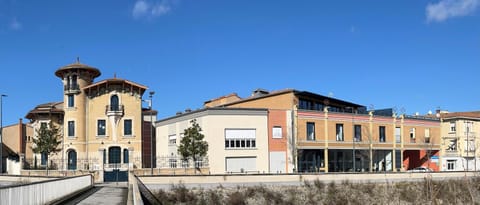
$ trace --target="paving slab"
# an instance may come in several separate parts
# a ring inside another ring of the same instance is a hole
[[[85,205],[99,205],[108,204],[123,205],[127,204],[128,192],[128,186],[127,182],[120,182],[116,183],[110,183],[96,184],[94,188],[94,193],[92,193],[87,197],[74,204]]]

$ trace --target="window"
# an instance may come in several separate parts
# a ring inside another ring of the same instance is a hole
[[[456,151],[457,149],[457,139],[451,139],[450,138],[449,143],[447,146],[446,151]]]
[[[256,146],[256,130],[254,129],[226,129],[225,132],[225,148],[230,149],[248,149],[255,148]]]
[[[362,141],[361,129],[361,125],[354,125],[354,141]]]
[[[447,169],[448,171],[452,171],[455,170],[455,166],[456,160],[447,160]]]
[[[336,124],[336,140],[339,141],[344,141],[344,137],[343,124]]]
[[[68,121],[68,136],[70,137],[74,137],[75,135],[75,122],[73,121]]]
[[[396,143],[400,143],[401,141],[401,129],[400,127],[396,127],[395,130],[395,135]]]
[[[454,122],[450,122],[450,132],[456,132],[456,123]]]
[[[171,145],[176,145],[176,138],[177,140],[176,135],[169,135],[168,137],[169,139],[168,144]]]
[[[124,135],[132,135],[132,120],[130,119],[125,119],[124,122]]]
[[[465,148],[464,146],[465,151],[470,152],[474,152],[475,150],[475,145],[473,139],[469,138],[471,139],[466,140],[468,139],[465,140]]]
[[[124,149],[123,152],[123,163],[129,163],[129,153],[128,149]]]
[[[105,136],[106,134],[106,121],[102,119],[103,120],[98,120],[97,123],[97,135],[100,136]]]
[[[312,106],[312,102],[307,100],[301,99],[300,98],[299,109],[301,109],[310,110]]]
[[[112,164],[121,163],[121,148],[117,146],[113,147],[110,147],[108,150],[108,158],[109,164]]]
[[[78,89],[77,76],[76,75],[72,75],[71,80],[72,78],[72,83],[71,84],[74,89]]]
[[[279,126],[274,126],[272,132],[273,135],[272,138],[282,138],[282,128]]]
[[[379,142],[384,142],[386,141],[386,137],[385,126],[379,126]]]
[[[413,144],[415,141],[416,135],[415,131],[417,130],[415,128],[411,128],[410,131],[410,139]]]
[[[71,94],[69,95],[68,96],[68,107],[70,108],[74,107],[74,96],[75,95]]]
[[[430,129],[429,128],[425,128],[425,143],[430,143]]]
[[[314,141],[315,139],[315,123],[311,122],[307,122],[307,140],[310,141]]]
[[[119,99],[117,95],[112,95],[110,99],[110,111],[118,111],[120,110],[119,105]]]
[[[42,122],[40,125],[41,128],[47,128],[47,123],[46,122]]]

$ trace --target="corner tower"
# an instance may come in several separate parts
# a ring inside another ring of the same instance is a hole
[[[78,59],[75,63],[64,66],[55,71],[55,75],[61,79],[63,83],[64,106],[64,120],[63,122],[64,126],[63,133],[64,150],[66,151],[70,149],[74,150],[78,153],[85,153],[86,135],[85,131],[86,121],[86,95],[81,89],[92,84],[94,79],[101,75],[100,71],[96,68],[80,63]],[[78,156],[83,157],[87,156]]]

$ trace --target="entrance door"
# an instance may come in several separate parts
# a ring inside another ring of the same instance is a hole
[[[128,179],[128,174],[127,170],[121,170],[121,148],[119,147],[110,147],[108,150],[108,166],[108,170],[104,171],[104,182],[108,182],[127,181]]]
[[[77,154],[75,150],[70,150],[68,153],[68,170],[76,170],[77,168]]]

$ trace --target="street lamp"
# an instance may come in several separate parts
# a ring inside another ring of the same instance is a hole
[[[150,158],[151,164],[151,175],[153,175],[153,162],[154,158],[153,149],[153,125],[154,127],[153,118],[153,111],[152,106],[153,108],[153,102],[152,100],[153,96],[155,93],[154,91],[150,91],[149,94],[150,104],[149,102],[150,116],[150,123],[151,121],[150,131],[151,151],[150,149],[151,156],[151,160]]]
[[[0,97],[0,174],[4,173],[3,172],[3,122],[3,115],[2,111],[3,107],[2,100],[3,97],[7,97],[7,95],[3,94],[1,94]]]

